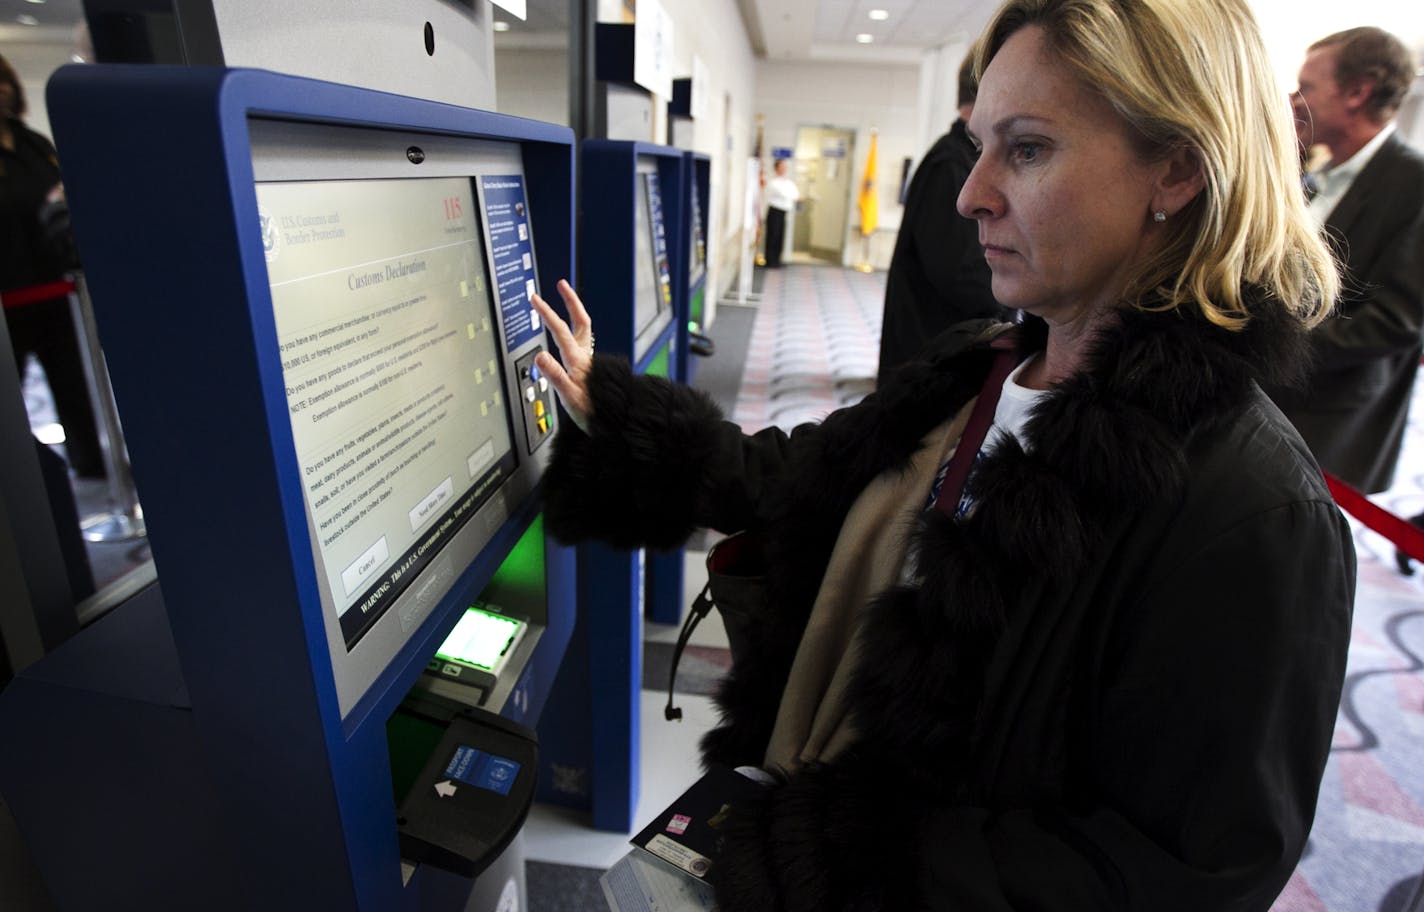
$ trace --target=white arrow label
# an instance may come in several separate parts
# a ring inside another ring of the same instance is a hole
[[[456,788],[448,779],[438,783],[434,787],[438,794],[442,797],[452,797],[456,792]]]

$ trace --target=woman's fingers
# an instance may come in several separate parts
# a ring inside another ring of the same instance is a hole
[[[571,317],[576,335],[587,332],[590,343],[592,339],[592,321],[580,298],[567,280],[560,280],[557,287]]]
[[[558,348],[560,357],[556,358],[551,352],[541,352],[536,358],[536,366],[549,380],[571,418],[585,433],[589,432],[588,416],[591,412],[591,403],[587,390],[586,379],[592,364],[593,338],[591,319],[578,296],[567,282],[560,280],[558,287],[572,322],[572,326],[556,313],[548,303],[537,295],[532,296],[531,302],[544,321]]]
[[[543,298],[536,294],[531,297],[532,304],[553,336],[555,343],[561,351],[567,355],[578,347],[573,334],[569,326],[553,309]]]
[[[588,416],[591,410],[586,387],[572,378],[554,356],[548,352],[540,352],[535,358],[535,365],[549,380],[565,409],[578,427],[586,433],[589,433]]]

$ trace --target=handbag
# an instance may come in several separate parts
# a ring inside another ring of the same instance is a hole
[[[759,617],[766,613],[768,601],[765,582],[766,564],[763,538],[759,531],[745,530],[722,539],[709,550],[706,560],[708,580],[694,601],[679,633],[669,671],[668,698],[664,718],[670,721],[682,719],[682,710],[673,704],[677,668],[686,645],[696,627],[715,607],[723,620],[733,664],[739,655],[746,655]]]

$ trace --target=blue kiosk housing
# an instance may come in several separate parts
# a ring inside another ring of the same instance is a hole
[[[709,194],[710,158],[699,153],[685,151],[677,205],[668,209],[669,219],[667,226],[671,249],[675,251],[671,281],[675,329],[673,370],[669,377],[683,383],[692,382],[699,357],[693,354],[691,334],[702,330],[707,272],[707,214],[705,202]],[[681,623],[686,608],[684,552],[679,550],[648,555],[647,566],[645,618],[656,623],[671,625]]]
[[[627,832],[633,825],[638,796],[643,614],[648,603],[645,586],[665,563],[675,562],[680,580],[682,551],[663,554],[621,551],[596,543],[577,547],[580,615],[567,658],[540,729],[541,742],[561,774],[541,783],[540,799],[590,811],[597,829]],[[677,306],[676,277],[686,269],[678,226],[682,221],[685,157],[680,149],[639,142],[587,139],[580,146],[581,259],[584,265],[580,295],[588,307],[597,332],[599,351],[627,356],[636,372],[677,379],[686,358],[685,313]]]
[[[700,357],[693,353],[691,334],[705,329],[705,303],[707,280],[707,239],[708,217],[706,204],[710,190],[710,157],[690,151],[685,153],[679,204],[674,211],[676,218],[668,227],[674,249],[681,254],[675,260],[672,283],[676,337],[673,379],[683,383],[692,383]],[[656,623],[673,625],[681,623],[686,608],[684,551],[679,550],[648,555],[647,566],[645,618]]]
[[[143,505],[158,581],[22,672],[0,695],[0,786],[56,902],[65,909],[290,908],[388,910],[503,908],[524,883],[517,839],[542,763],[533,732],[574,629],[575,554],[544,537],[537,498],[555,424],[553,396],[530,363],[547,342],[527,297],[574,273],[573,134],[563,127],[255,70],[148,66],[63,68],[49,84],[49,106],[107,360]]]

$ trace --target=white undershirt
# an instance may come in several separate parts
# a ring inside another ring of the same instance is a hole
[[[1026,452],[1030,449],[1026,428],[1034,406],[1047,396],[1050,391],[1032,389],[1019,384],[1018,380],[1023,370],[1041,354],[1034,354],[1017,366],[1005,379],[991,424],[970,471],[971,479],[978,462],[1010,436],[1016,439]],[[901,569],[900,580],[903,585],[915,585],[918,572],[918,551],[912,539]],[[974,502],[962,491],[955,519],[966,517],[974,508]],[[926,505],[926,509],[935,509],[932,498]],[[940,476],[944,471],[944,466],[940,466]]]
[[[1002,435],[1010,435],[1017,439],[1021,447],[1026,451],[1030,449],[1026,428],[1032,408],[1048,394],[1048,390],[1038,390],[1019,385],[1018,379],[1025,368],[1041,355],[1034,354],[1024,361],[1007,376],[997,406],[990,433],[986,437],[985,445],[981,449],[981,454],[987,454],[999,445]]]

